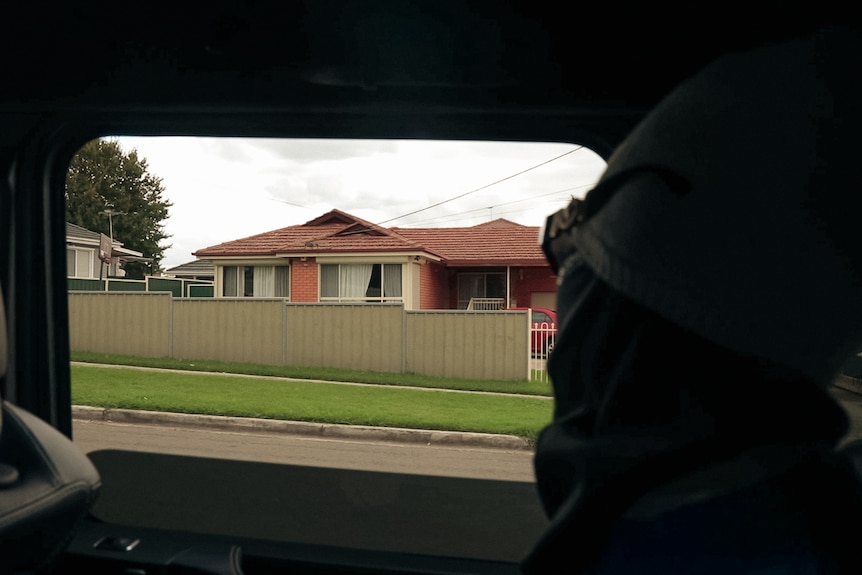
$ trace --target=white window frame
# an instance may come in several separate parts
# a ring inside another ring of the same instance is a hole
[[[221,266],[221,297],[229,298],[240,297],[273,298],[285,299],[290,300],[290,277],[291,271],[289,265],[271,265],[227,265]],[[287,294],[277,295],[276,284],[280,285]],[[229,282],[228,270],[234,270],[234,276]],[[232,289],[227,289],[232,284]],[[278,270],[284,270],[281,274]],[[230,296],[227,292],[233,292]]]
[[[67,245],[67,277],[82,278],[92,278],[96,277],[93,272],[93,267],[95,259],[95,249]],[[74,254],[74,269],[68,269],[70,261],[69,257],[71,252]],[[81,270],[78,269],[83,262],[86,262],[86,269],[84,274],[80,273]]]
[[[371,263],[320,263],[318,298],[320,302],[375,303],[404,303],[404,280],[405,272],[403,263],[383,262]],[[372,287],[370,282],[374,279],[374,271],[379,271],[379,279],[382,293],[378,295],[368,293]],[[343,295],[350,290],[351,278],[356,282],[363,285],[365,292],[361,294]],[[324,295],[325,291],[331,293],[331,286],[324,286],[325,277],[333,277],[333,271],[335,279],[337,295]],[[396,269],[398,270],[397,290],[391,276]],[[391,291],[397,291],[399,295],[387,295],[387,280]],[[375,270],[375,265],[380,269]]]

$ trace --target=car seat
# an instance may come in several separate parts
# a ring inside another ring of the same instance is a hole
[[[46,573],[69,542],[77,524],[84,518],[96,498],[100,484],[99,474],[89,458],[64,434],[32,414],[4,400],[0,417],[0,575]],[[2,289],[0,289],[0,383],[6,378],[8,341]]]

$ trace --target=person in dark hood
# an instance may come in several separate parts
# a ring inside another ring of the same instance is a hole
[[[558,277],[559,337],[548,364],[555,395],[554,421],[539,434],[534,461],[539,496],[551,523],[522,565],[524,573],[668,573],[705,574],[862,573],[862,554],[856,553],[862,508],[862,488],[853,445],[840,448],[849,421],[828,390],[843,364],[862,348],[862,187],[858,141],[862,134],[862,41],[857,30],[827,29],[803,39],[721,57],[669,94],[614,151],[596,188],[547,220],[543,248]]]

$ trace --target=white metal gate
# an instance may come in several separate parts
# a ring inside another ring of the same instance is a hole
[[[556,342],[557,332],[555,324],[544,322],[531,322],[530,332],[531,374],[531,380],[538,381],[549,381],[547,369],[547,360]]]

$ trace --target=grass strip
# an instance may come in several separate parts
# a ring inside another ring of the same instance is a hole
[[[552,386],[546,381],[525,381],[453,379],[415,374],[409,374],[313,367],[280,366],[201,360],[190,360],[171,358],[150,358],[76,351],[71,353],[71,360],[77,362],[109,364],[222,373],[227,373],[333,381],[353,382],[397,386],[470,391],[482,391],[531,395],[552,396]]]
[[[225,374],[199,374],[158,372],[116,367],[110,368],[74,365],[71,367],[73,404],[89,406],[303,421],[408,428],[510,434],[534,441],[540,429],[550,422],[554,402],[544,398],[464,393],[394,387],[360,386],[318,382],[252,378]]]

